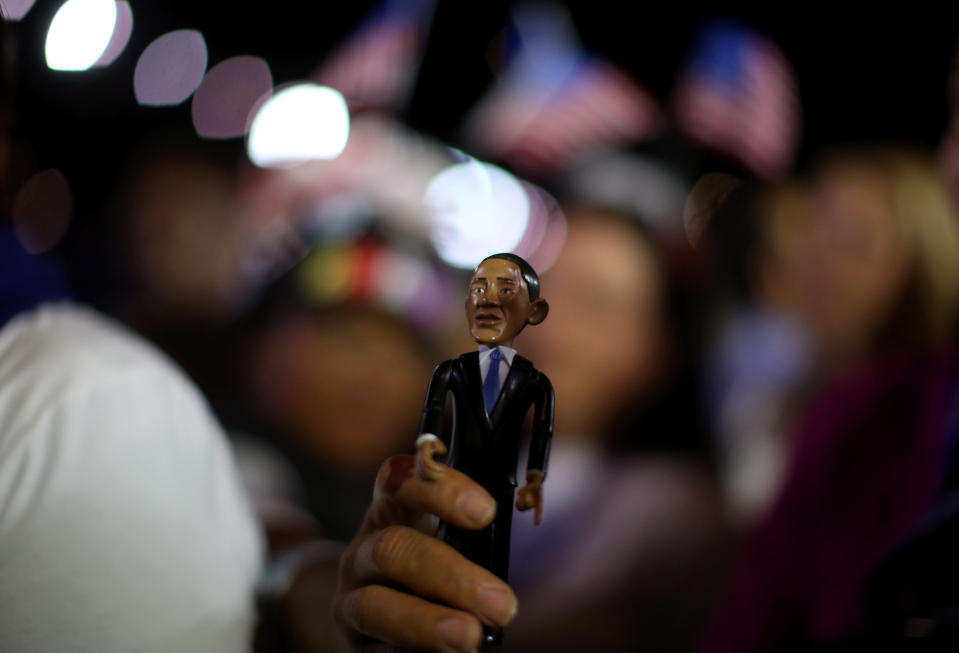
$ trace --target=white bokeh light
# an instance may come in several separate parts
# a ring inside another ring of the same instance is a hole
[[[437,175],[429,184],[424,199],[431,226],[431,238],[440,257],[451,266],[470,269],[489,254],[513,251],[520,243],[527,229],[530,213],[530,202],[526,191],[517,179],[501,168],[473,160],[454,164]]]
[[[330,88],[308,83],[291,86],[277,92],[261,106],[252,122],[247,143],[248,156],[253,163],[261,167],[291,167],[311,160],[336,158],[346,146],[349,135],[349,114],[346,102],[339,92]]]
[[[525,258],[534,269],[541,274],[552,267],[561,252],[566,241],[566,217],[554,197],[541,188],[527,184],[526,188],[529,193],[531,207],[530,229],[523,238],[523,242],[517,248],[516,253]],[[541,222],[545,218],[546,222],[541,238],[533,227],[533,222]],[[528,244],[531,248],[525,252],[523,246]]]
[[[102,54],[95,63],[93,67],[106,67],[113,63],[121,54],[129,42],[132,33],[133,23],[133,15],[131,5],[125,0],[117,0],[116,5],[117,14],[114,29],[109,44]]]
[[[46,37],[45,54],[48,67],[54,70],[69,71],[87,70],[94,65],[108,47],[116,23],[117,9],[115,0],[68,0],[59,9],[52,20]]]

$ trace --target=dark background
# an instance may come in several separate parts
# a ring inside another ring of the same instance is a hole
[[[803,119],[799,167],[829,144],[866,140],[907,140],[935,146],[947,122],[947,79],[959,32],[959,10],[929,12],[900,5],[894,10],[849,12],[836,6],[818,9],[782,4],[764,10],[706,10],[679,3],[608,3],[571,0],[567,5],[585,46],[623,67],[665,104],[699,27],[709,18],[732,17],[752,24],[777,42],[791,61],[798,78]],[[43,50],[45,31],[60,2],[39,0],[23,21],[11,27],[17,44],[18,108],[15,134],[30,145],[37,167],[59,167],[75,187],[78,218],[90,220],[120,173],[130,165],[131,151],[145,139],[170,138],[194,139],[189,102],[170,108],[138,107],[131,84],[138,55],[156,37],[171,29],[190,28],[202,31],[209,49],[209,66],[236,54],[264,56],[272,69],[275,84],[306,77],[364,16],[373,2],[276,2],[252,4],[217,2],[132,2],[134,24],[132,37],[120,58],[107,68],[78,73],[53,72],[44,67]],[[440,1],[434,18],[414,96],[402,119],[415,129],[452,142],[462,117],[493,79],[489,62],[507,18],[507,2],[462,3]],[[242,159],[242,142],[238,139],[211,146],[238,161]]]

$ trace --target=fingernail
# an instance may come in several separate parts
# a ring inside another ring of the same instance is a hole
[[[458,501],[458,506],[462,513],[471,520],[477,523],[486,523],[491,520],[495,512],[496,504],[489,496],[482,492],[475,490],[470,490],[461,495]]]
[[[478,598],[479,602],[478,611],[495,625],[505,625],[511,622],[516,615],[518,606],[515,595],[505,586],[498,584],[481,585],[478,591]]]
[[[437,629],[440,639],[447,645],[459,651],[472,651],[477,648],[481,634],[480,630],[475,621],[472,622],[457,618],[450,618],[442,621],[437,625]]]

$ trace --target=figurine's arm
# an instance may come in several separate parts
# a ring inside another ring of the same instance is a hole
[[[437,480],[445,467],[434,458],[446,454],[447,448],[438,435],[442,431],[443,417],[451,372],[452,362],[446,361],[435,368],[429,384],[423,410],[419,432],[420,434],[416,441],[416,471],[423,480]]]
[[[539,471],[545,478],[554,424],[555,397],[552,386],[545,374],[539,373],[540,392],[535,405],[535,410],[527,468],[528,471]]]
[[[539,374],[539,382],[541,386],[534,410],[534,416],[527,467],[526,484],[518,492],[517,507],[520,511],[535,508],[534,522],[538,525],[542,522],[543,506],[542,484],[545,478],[553,429],[555,400],[552,386],[545,375]]]

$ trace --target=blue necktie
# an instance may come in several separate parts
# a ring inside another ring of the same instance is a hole
[[[493,348],[490,353],[489,366],[483,388],[484,398],[488,414],[492,412],[498,398],[500,390],[499,376],[500,368],[500,362],[502,359],[502,354],[498,348]]]

